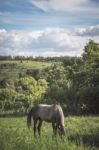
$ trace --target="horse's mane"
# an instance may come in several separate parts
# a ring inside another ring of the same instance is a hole
[[[54,106],[56,110],[57,108],[56,112],[57,111],[58,118],[61,124],[64,126],[64,116],[62,108],[59,104],[55,104]]]

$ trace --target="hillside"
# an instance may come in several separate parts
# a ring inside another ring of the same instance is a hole
[[[50,62],[46,63],[48,62],[29,61],[26,60],[22,61],[11,60],[7,61],[9,60],[3,61],[4,60],[0,61],[0,81],[4,79],[11,79],[15,81],[18,77],[19,78],[20,75],[25,75],[27,71],[27,70],[32,69],[39,69],[41,70],[47,67],[51,66],[52,63]]]

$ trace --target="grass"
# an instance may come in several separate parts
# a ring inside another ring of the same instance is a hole
[[[44,67],[47,67],[51,65],[53,63],[49,62],[45,62],[35,61],[29,61],[23,60],[25,61],[20,62],[22,61],[0,61],[0,65],[7,64],[11,65],[12,64],[16,64],[16,68],[19,69],[17,68],[21,69],[24,68],[22,69],[27,69],[40,68],[38,69],[42,68],[41,69]],[[15,69],[14,67],[13,69]],[[4,67],[4,69],[5,69],[5,68]]]
[[[19,78],[19,74],[21,73],[25,74],[23,73],[26,73],[27,69],[42,69],[48,67],[49,67],[53,64],[50,62],[46,62],[32,61],[28,61],[24,60],[24,62],[23,60],[21,64],[21,61],[0,61],[0,66],[1,64],[0,71],[0,80],[5,79],[3,78],[7,79],[11,79],[14,80],[18,78]],[[13,65],[11,67],[11,63],[12,64],[15,64],[14,68]],[[2,65],[6,65],[4,66],[2,68]]]
[[[42,133],[41,137],[35,138],[34,138],[33,134],[32,129],[28,130],[26,123],[26,117],[22,117],[18,118],[10,117],[12,118],[0,118],[0,149],[3,150],[98,150],[99,148],[99,117],[66,117],[65,120],[65,125],[66,133],[65,137],[61,139],[60,137],[55,138],[55,137],[52,136],[52,129],[51,124],[45,123],[43,124],[42,129]]]

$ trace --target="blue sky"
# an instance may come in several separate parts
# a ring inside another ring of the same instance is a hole
[[[93,39],[94,41],[99,42],[99,0],[0,0],[0,55],[20,55],[31,56],[29,55],[36,56],[62,56],[66,55],[73,56],[81,56],[82,53],[85,45],[89,40],[89,39]]]

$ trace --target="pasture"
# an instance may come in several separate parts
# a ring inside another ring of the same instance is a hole
[[[86,117],[76,117],[72,116],[74,117],[66,117],[65,120],[65,128],[66,134],[64,138],[62,139],[58,137],[56,138],[51,135],[53,135],[52,130],[51,124],[45,123],[43,123],[41,135],[41,137],[35,138],[34,139],[33,133],[31,128],[30,131],[27,127],[26,121],[26,117],[18,117],[0,118],[0,150],[98,150],[99,148],[99,117],[90,117],[92,116]]]
[[[50,62],[46,62],[32,61],[27,61],[25,60],[21,62],[22,61],[18,61],[12,60],[14,61],[0,61],[0,80],[5,79],[10,79],[15,81],[15,80],[19,78],[19,74],[22,73],[20,74],[25,74],[28,68],[29,69],[41,69],[51,66],[52,63]]]

